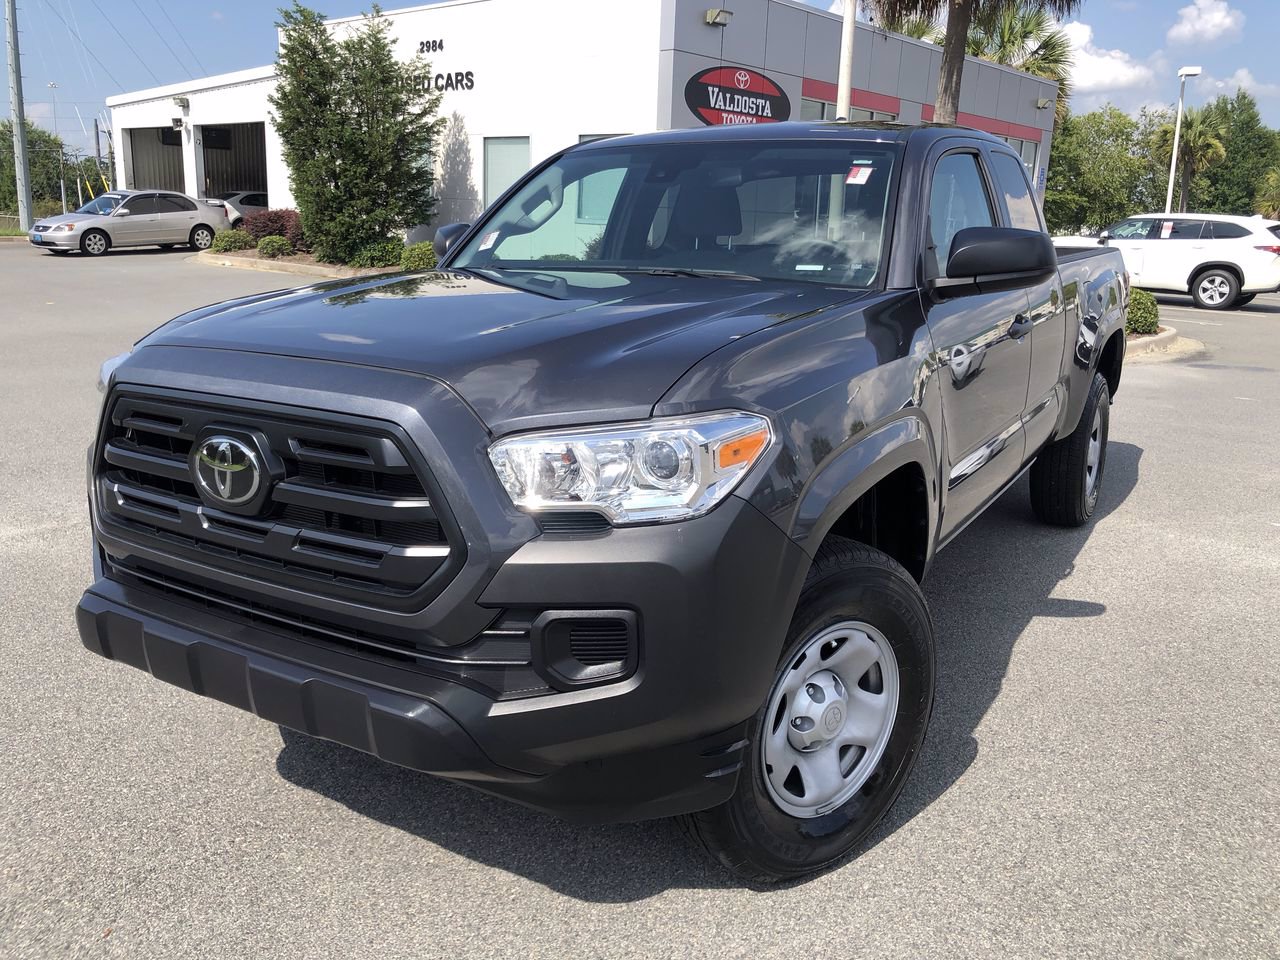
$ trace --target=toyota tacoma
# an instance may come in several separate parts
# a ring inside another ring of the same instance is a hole
[[[1034,513],[1052,525],[1087,524],[1102,490],[1111,403],[1121,378],[1128,279],[1117,250],[1054,251],[1021,160],[999,139],[959,127],[793,123],[659,133],[580,144],[542,162],[472,224],[440,228],[438,271],[350,279],[234,300],[178,316],[102,369],[103,410],[88,464],[95,579],[77,606],[78,633],[89,650],[285,726],[581,822],[680,816],[691,837],[740,877],[764,881],[810,874],[853,851],[896,799],[922,747],[935,694],[934,634],[920,586],[934,555],[1027,470]]]

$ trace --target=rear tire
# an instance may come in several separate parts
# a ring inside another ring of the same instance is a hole
[[[189,242],[192,247],[198,250],[208,250],[212,245],[214,237],[214,231],[209,227],[202,224],[193,228],[190,235]]]
[[[933,703],[935,670],[933,628],[923,596],[912,576],[890,557],[861,543],[831,535],[816,556],[793,617],[770,695],[749,724],[747,756],[734,795],[722,806],[679,818],[686,835],[734,874],[751,882],[766,883],[798,878],[830,866],[851,853],[875,827],[899,795],[922,746]]]
[[[1221,310],[1233,307],[1239,294],[1239,282],[1234,274],[1222,268],[1211,268],[1200,273],[1193,279],[1190,291],[1196,305],[1202,309]]]
[[[1034,512],[1042,522],[1062,526],[1082,526],[1094,513],[1104,474],[1109,427],[1110,394],[1107,380],[1100,373],[1095,375],[1079,423],[1072,433],[1050,445],[1039,454],[1030,472],[1031,499]]]
[[[111,243],[109,236],[101,230],[90,230],[83,235],[80,242],[80,248],[82,252],[91,256],[100,256],[104,254],[110,249]]]

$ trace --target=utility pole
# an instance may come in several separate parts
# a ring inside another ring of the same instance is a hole
[[[104,131],[108,141],[107,148],[107,162],[108,172],[106,178],[108,185],[107,189],[110,189],[110,184],[114,184],[115,169],[114,158],[114,142],[111,128],[108,126]]]
[[[849,119],[851,104],[852,66],[855,31],[857,0],[844,0],[841,46],[837,80],[836,120],[844,121]],[[843,232],[845,178],[841,175],[833,175],[831,179],[829,195],[828,235],[831,240],[840,240]]]
[[[9,90],[15,159],[16,188],[19,220],[20,227],[26,232],[32,227],[30,187],[25,120],[23,100],[16,6],[16,0],[5,0],[7,31],[7,48],[9,71]]]
[[[65,152],[58,130],[58,109],[56,97],[57,83],[50,81],[47,85],[52,92],[53,108],[53,122],[55,137],[58,143],[61,198],[62,210],[63,214],[67,213],[64,160]]]
[[[94,131],[96,170],[99,176],[101,175],[102,161],[100,146],[99,131],[99,123],[97,117],[94,117],[93,123]]]

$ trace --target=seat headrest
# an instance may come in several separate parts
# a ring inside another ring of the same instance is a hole
[[[699,187],[687,184],[680,189],[672,214],[670,230],[681,236],[701,238],[727,236],[735,236],[742,231],[741,209],[736,189],[726,186],[713,186]]]

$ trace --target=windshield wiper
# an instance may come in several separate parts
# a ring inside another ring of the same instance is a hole
[[[613,272],[621,274],[644,274],[652,276],[660,276],[728,279],[758,281],[759,277],[737,273],[725,270],[672,267],[654,267],[652,268],[606,268]]]

